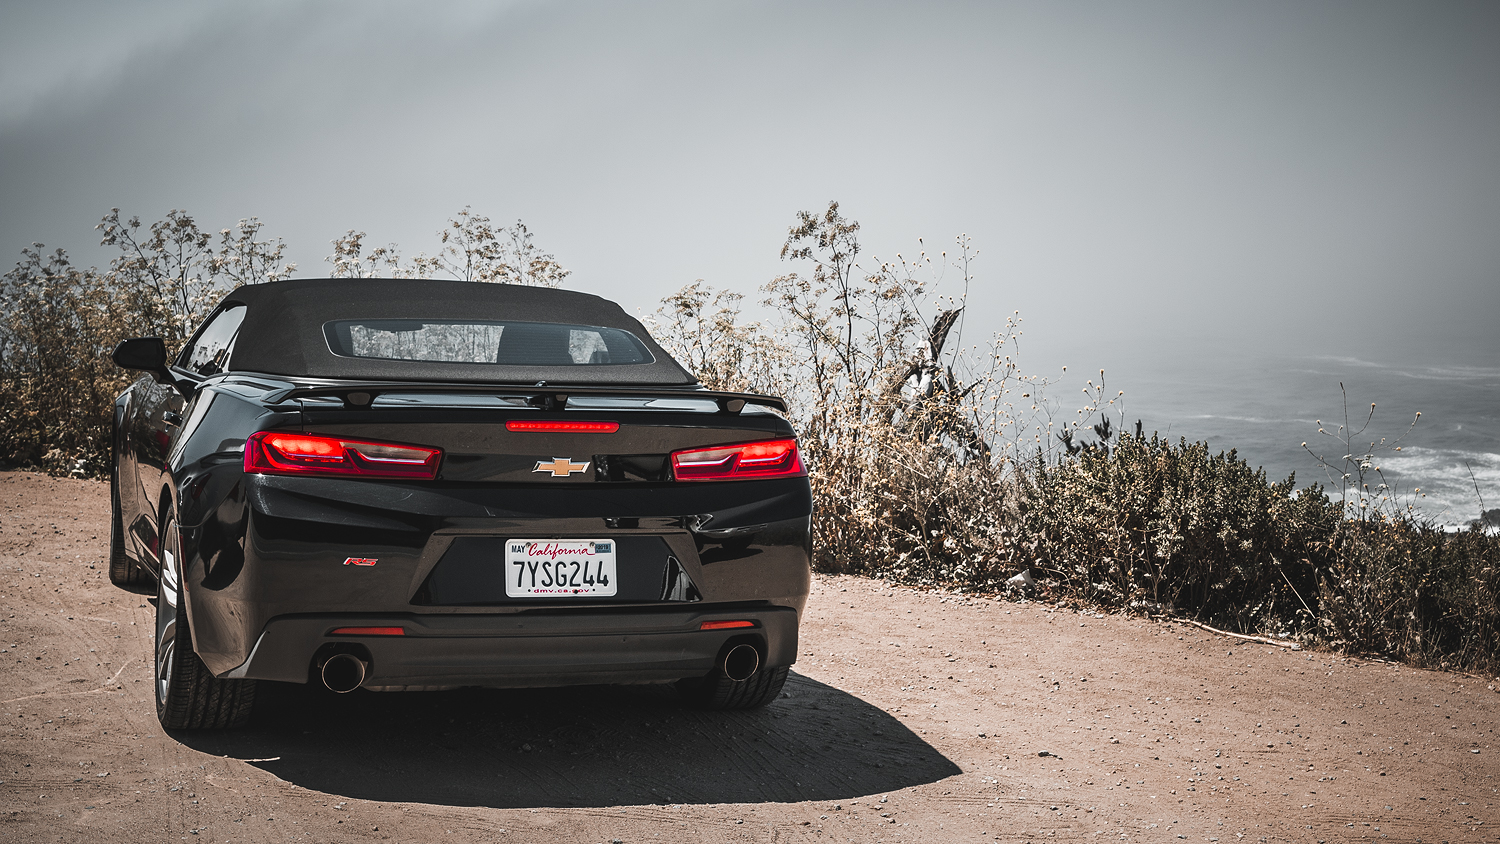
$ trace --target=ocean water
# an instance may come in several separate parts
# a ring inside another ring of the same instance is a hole
[[[1351,429],[1362,432],[1353,440],[1356,455],[1376,444],[1374,463],[1400,505],[1411,503],[1422,516],[1446,525],[1466,524],[1487,509],[1500,508],[1500,367],[1382,362],[1330,355],[1281,355],[1241,356],[1196,350],[1190,355],[1115,360],[1106,370],[1109,392],[1124,389],[1123,407],[1127,427],[1140,418],[1145,430],[1209,442],[1215,450],[1234,449],[1253,466],[1262,466],[1275,481],[1295,472],[1298,487],[1317,482],[1336,495],[1342,469],[1332,472],[1319,465],[1315,453],[1340,467],[1348,448],[1332,436],[1345,422],[1344,396]]]

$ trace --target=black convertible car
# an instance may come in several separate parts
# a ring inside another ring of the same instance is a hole
[[[795,438],[779,398],[706,390],[614,302],[576,292],[496,284],[419,280],[288,280],[242,287],[227,295],[172,362],[160,338],[126,339],[112,354],[117,365],[146,373],[118,398],[115,410],[110,579],[125,588],[156,593],[155,690],[158,717],[166,728],[220,728],[243,724],[253,709],[256,681],[318,682],[335,691],[675,682],[692,704],[723,709],[762,706],[777,696],[797,653],[798,622],[809,588],[811,494]]]

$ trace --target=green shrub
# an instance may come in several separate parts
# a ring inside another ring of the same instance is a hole
[[[1450,534],[1410,518],[1379,516],[1371,519],[1345,521],[1335,531],[1333,559],[1319,570],[1319,615],[1324,640],[1360,652],[1390,654],[1424,666],[1500,672],[1500,535],[1474,527]]]
[[[1309,629],[1318,580],[1314,572],[1339,521],[1339,509],[1315,486],[1297,492],[1293,478],[1270,483],[1263,470],[1253,469],[1233,451],[1213,455],[1206,443],[1124,434],[1113,447],[1092,446],[1052,463],[1038,458],[1014,475],[1020,490],[1020,540],[1039,569],[1057,580],[1064,593],[1108,606],[1182,614],[1246,629],[1284,634]]]
[[[1300,637],[1362,653],[1381,654],[1432,667],[1500,671],[1500,536],[1478,525],[1450,534],[1397,507],[1370,508],[1368,497],[1352,497],[1347,508],[1314,485],[1297,491],[1292,477],[1275,484],[1232,452],[1212,454],[1206,443],[1122,435],[1113,448],[1094,444],[1052,461],[1038,458],[1010,478],[1019,487],[1017,539],[1052,598],[1141,612],[1187,616],[1238,632]]]

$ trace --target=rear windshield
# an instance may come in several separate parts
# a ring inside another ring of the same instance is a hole
[[[324,324],[324,333],[333,354],[349,357],[452,363],[480,363],[513,366],[576,366],[649,364],[655,360],[641,341],[628,331],[607,327],[531,322],[461,321],[409,319],[337,320]]]

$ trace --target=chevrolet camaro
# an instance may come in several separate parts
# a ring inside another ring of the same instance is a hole
[[[321,684],[335,692],[673,682],[691,705],[717,709],[759,707],[776,698],[796,657],[799,620],[809,589],[811,491],[793,429],[778,397],[707,390],[615,303],[584,293],[510,285],[430,280],[327,279],[279,281],[242,287],[226,295],[173,359],[160,338],[125,339],[112,353],[115,364],[144,373],[115,401],[110,576],[115,585],[155,596],[154,681],[157,716],[167,729],[234,728],[251,717],[259,681]]]

